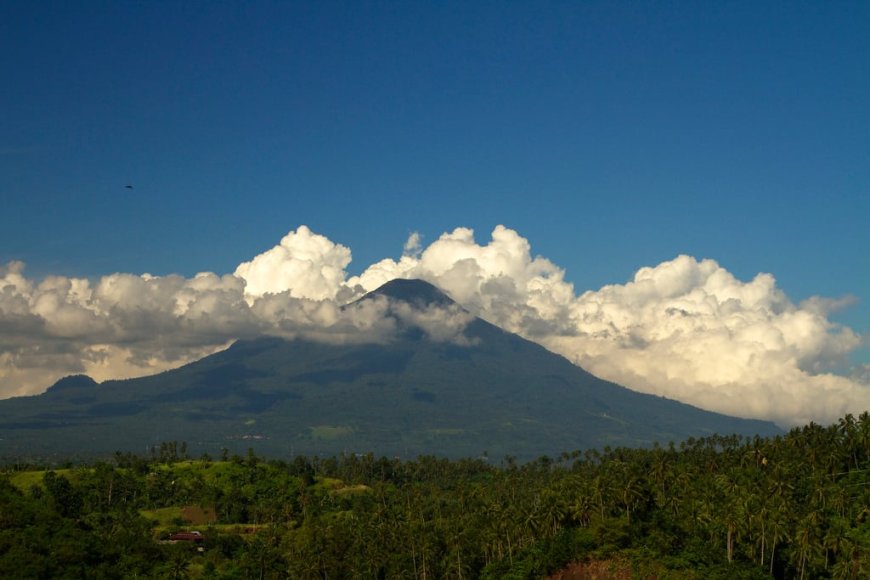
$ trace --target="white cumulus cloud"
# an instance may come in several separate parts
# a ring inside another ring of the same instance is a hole
[[[639,270],[632,281],[584,293],[572,302],[560,332],[544,338],[541,342],[596,374],[645,392],[660,394],[709,409],[740,416],[772,419],[784,425],[815,421],[829,422],[848,412],[860,412],[870,407],[870,389],[867,385],[827,372],[860,344],[860,339],[853,331],[830,322],[822,309],[794,304],[776,286],[773,276],[763,273],[744,283],[712,260],[699,260],[685,255],[656,266]]]
[[[233,340],[267,334],[334,342],[391,340],[400,326],[414,323],[432,339],[468,344],[462,332],[472,315],[461,309],[431,311],[389,306],[382,300],[356,300],[394,278],[420,278],[436,284],[472,313],[541,344],[602,377],[644,392],[655,393],[726,414],[775,420],[782,425],[833,421],[847,412],[859,413],[870,407],[870,389],[865,368],[845,378],[830,371],[861,343],[851,329],[832,323],[828,314],[853,299],[812,298],[796,305],[777,286],[773,276],[763,273],[743,282],[713,260],[684,256],[639,270],[630,281],[580,293],[565,279],[565,271],[545,258],[533,255],[529,241],[507,227],[497,226],[486,244],[478,244],[471,229],[458,228],[423,247],[419,233],[411,233],[398,259],[387,258],[369,266],[359,276],[347,277],[351,250],[303,226],[287,234],[278,245],[239,265],[233,274],[202,273],[192,277],[115,274],[95,280],[51,276],[39,281],[28,278],[20,261],[0,266],[0,397],[37,393],[65,374],[85,372],[98,380],[146,375],[180,365],[226,347]]]
[[[269,293],[276,293],[287,291],[295,298],[334,299],[345,277],[345,269],[351,260],[351,251],[344,246],[334,243],[324,236],[315,234],[306,226],[301,226],[296,230],[289,233],[273,248],[238,266],[234,274],[246,282],[246,294],[250,297],[257,297]]]
[[[632,281],[576,295],[573,286],[564,280],[564,271],[545,258],[532,256],[529,242],[510,229],[498,225],[486,245],[477,244],[472,231],[463,227],[445,234],[415,257],[404,255],[399,261],[384,259],[349,281],[370,290],[391,279],[418,277],[433,282],[480,316],[506,329],[534,340],[599,376],[644,392],[658,394],[726,414],[774,420],[782,425],[832,421],[848,412],[858,413],[870,408],[870,386],[855,376],[848,378],[828,372],[860,344],[860,338],[850,329],[833,323],[826,317],[832,309],[845,306],[851,301],[814,298],[796,306],[776,285],[773,275],[761,273],[749,281],[740,281],[716,262],[685,256],[638,270]]]
[[[144,376],[177,367],[227,347],[236,340],[265,334],[330,342],[382,342],[394,339],[400,322],[417,324],[434,340],[458,341],[466,320],[452,311],[435,312],[406,309],[391,310],[383,300],[366,300],[344,305],[363,294],[361,289],[346,286],[344,268],[350,261],[350,251],[303,226],[283,238],[281,244],[240,265],[234,274],[200,273],[189,279],[178,275],[160,276],[117,273],[95,280],[50,276],[39,282],[26,277],[21,261],[0,266],[0,398],[39,393],[66,374],[85,373],[98,380]]]

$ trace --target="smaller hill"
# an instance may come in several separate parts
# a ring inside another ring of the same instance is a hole
[[[74,389],[85,389],[99,385],[95,380],[88,376],[79,374],[80,375],[71,375],[58,380],[55,384],[51,386],[49,390],[56,393],[56,392]]]

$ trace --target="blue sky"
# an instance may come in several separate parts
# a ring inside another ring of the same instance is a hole
[[[2,2],[0,8],[0,261],[23,260],[31,278],[54,274],[94,278],[115,272],[192,275],[202,270],[228,274],[302,224],[353,250],[352,274],[385,257],[397,258],[410,232],[420,232],[424,245],[457,226],[473,227],[482,243],[499,223],[529,239],[533,250],[562,267],[578,292],[628,281],[636,270],[684,255],[714,259],[743,281],[768,271],[794,303],[814,295],[858,297],[856,304],[830,316],[861,334],[870,332],[870,8],[867,2],[394,2],[176,2]],[[853,361],[870,363],[867,346],[853,352]]]

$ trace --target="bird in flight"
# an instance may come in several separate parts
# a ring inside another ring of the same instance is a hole
[[[126,189],[133,189],[133,186],[128,184],[128,185],[125,186]]]

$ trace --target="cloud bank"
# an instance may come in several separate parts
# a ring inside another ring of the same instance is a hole
[[[399,259],[385,259],[370,266],[358,276],[347,277],[352,251],[302,226],[286,235],[278,245],[239,265],[233,274],[202,273],[193,277],[114,274],[95,281],[52,276],[38,282],[27,278],[20,261],[0,266],[0,397],[38,393],[62,376],[83,371],[98,380],[145,375],[175,367],[226,347],[232,340],[266,334],[330,341],[386,341],[393,337],[398,326],[411,323],[422,327],[432,339],[466,344],[462,331],[470,316],[459,309],[445,313],[391,307],[383,300],[354,301],[393,278],[421,278],[438,285],[472,313],[541,344],[602,377],[630,387],[732,415],[773,420],[784,426],[814,421],[825,423],[870,408],[870,389],[865,368],[846,378],[829,372],[861,343],[855,332],[828,320],[829,312],[848,303],[818,297],[794,305],[767,273],[744,282],[713,261],[684,256],[638,271],[631,281],[577,294],[560,267],[532,253],[530,243],[513,230],[498,225],[486,245],[476,243],[472,229],[457,228],[423,248],[419,234],[411,234]]]

